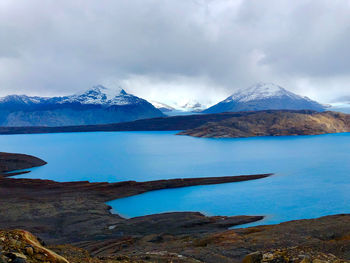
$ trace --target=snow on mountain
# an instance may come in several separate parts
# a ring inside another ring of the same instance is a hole
[[[233,101],[240,102],[247,102],[256,100],[260,100],[270,98],[276,98],[286,96],[286,97],[290,97],[292,99],[301,99],[302,97],[291,92],[279,86],[272,83],[264,83],[260,82],[252,86],[247,89],[241,89],[232,94],[232,95],[225,100],[227,102]],[[309,98],[304,97],[307,99]]]
[[[122,88],[114,89],[109,89],[100,85],[98,85],[84,92],[69,96],[63,97],[57,97],[52,99],[59,103],[76,103],[96,105],[113,106],[118,106],[132,104],[136,104],[142,102],[143,100],[133,95],[126,93]]]
[[[48,99],[44,97],[40,97],[34,96],[35,97],[30,97],[26,95],[7,95],[9,96],[1,97],[0,99],[0,103],[9,103],[14,102],[24,104],[35,104],[40,103]]]
[[[150,103],[155,107],[163,112],[175,111],[174,110],[176,109],[172,107],[164,103],[163,103],[156,101],[151,100]]]
[[[171,111],[175,113],[175,112],[180,114],[182,112],[186,113],[195,112],[199,112],[207,108],[206,103],[202,103],[192,99],[182,99],[179,101],[172,101],[168,103],[165,103],[151,100],[150,102],[157,108],[164,112],[169,112]]]
[[[191,100],[187,102],[186,103],[181,105],[179,108],[184,111],[198,112],[204,110],[206,107],[204,105],[199,102],[192,100]]]
[[[169,105],[177,111],[192,112],[198,112],[203,110],[207,108],[208,103],[206,103],[200,102],[194,99],[181,99],[183,100],[168,103],[168,105]]]
[[[164,114],[147,101],[131,94],[126,93],[124,89],[108,89],[100,85],[86,91],[74,95],[59,97],[32,97],[24,95],[10,95],[0,99],[0,126],[56,126],[94,124],[112,123],[129,121],[146,118],[159,117],[164,116]]]
[[[221,102],[207,109],[202,112],[209,113],[244,111],[266,110],[271,109],[288,109],[292,110],[307,109],[321,111],[325,109],[325,106],[306,97],[300,96],[272,83],[264,83],[260,82],[248,88],[238,90]]]
[[[126,93],[122,88],[114,89],[109,89],[101,85],[97,85],[90,89],[80,93],[74,95],[58,97],[41,97],[35,96],[31,97],[26,95],[10,95],[0,98],[0,103],[32,104],[38,104],[40,103],[53,104],[78,103],[88,105],[118,106],[124,105],[135,104],[145,101],[131,94]]]

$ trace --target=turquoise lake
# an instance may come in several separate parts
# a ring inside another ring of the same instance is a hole
[[[129,217],[172,211],[199,211],[209,215],[266,215],[266,219],[257,224],[268,224],[297,219],[310,218],[339,213],[350,213],[350,134],[335,134],[316,136],[303,136],[269,137],[234,139],[215,139],[195,138],[184,136],[174,136],[175,132],[97,132],[92,133],[41,134],[37,135],[6,135],[0,136],[1,151],[31,154],[41,158],[49,163],[45,166],[32,169],[32,172],[21,177],[48,179],[59,181],[73,181],[88,180],[92,182],[115,182],[129,180],[145,181],[160,179],[193,177],[224,176],[261,173],[276,173],[272,177],[254,181],[156,191],[113,201],[109,203],[119,214]]]

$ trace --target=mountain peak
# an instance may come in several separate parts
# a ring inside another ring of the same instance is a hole
[[[95,85],[90,89],[72,96],[65,97],[65,99],[61,101],[61,103],[72,102],[78,102],[82,104],[98,104],[111,106],[114,105],[124,105],[137,103],[141,100],[137,97],[127,93],[125,90],[120,87],[116,88],[107,88],[101,85]]]
[[[108,88],[104,86],[99,84],[100,85],[96,85],[79,95],[94,93],[104,95],[106,96],[106,100],[112,100],[114,97],[122,95],[127,95],[126,91],[120,87],[114,88]]]
[[[281,92],[281,91],[285,92],[286,90],[280,86],[276,84],[272,83],[259,82],[249,87],[248,89],[252,89],[257,90],[264,91],[272,93]]]
[[[259,82],[247,88],[238,90],[223,101],[211,107],[204,111],[206,113],[230,112],[241,111],[253,111],[274,109],[301,110],[307,109],[321,111],[325,109],[324,106],[306,97],[303,97],[287,90],[278,85],[270,83]]]
[[[121,95],[127,95],[126,91],[123,89],[121,89],[120,92]]]
[[[301,96],[299,96],[285,89],[280,86],[273,83],[269,83],[259,82],[254,85],[253,85],[248,88],[238,90],[225,100],[228,102],[233,101],[246,102],[258,100],[275,97],[282,97],[284,96],[296,99],[301,98]]]
[[[58,97],[32,97],[24,95],[10,95],[0,99],[0,114],[2,117],[0,120],[0,125],[5,126],[48,126],[98,124],[130,121],[144,118],[148,118],[164,116],[161,112],[144,99],[138,97],[128,93],[121,88],[110,89],[100,85],[96,85],[86,91],[73,95]]]

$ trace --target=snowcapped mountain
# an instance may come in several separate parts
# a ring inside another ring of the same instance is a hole
[[[176,115],[180,114],[179,115],[197,112],[201,112],[203,110],[207,108],[207,106],[206,105],[192,99],[186,99],[188,100],[174,101],[170,102],[166,104],[166,103],[155,101],[150,101],[153,105],[154,106],[159,109],[163,112],[167,114]]]
[[[74,95],[59,97],[32,97],[24,95],[10,95],[0,99],[0,126],[57,126],[76,125],[97,124],[121,122],[145,118],[159,117],[164,115],[150,103],[143,99],[127,93],[122,89],[108,89],[100,85],[98,85],[84,92]]]
[[[47,99],[48,98],[34,96],[36,97],[31,97],[24,95],[8,95],[8,96],[0,98],[0,108],[9,108],[7,109],[14,108],[19,107],[19,108],[23,107],[27,107],[29,106],[38,104],[46,101]]]
[[[224,100],[202,112],[207,113],[232,112],[241,111],[254,111],[258,110],[281,109],[297,110],[306,109],[321,111],[325,110],[325,106],[306,97],[301,96],[291,92],[277,85],[270,83],[263,83],[261,82],[246,89],[240,89]]]
[[[206,106],[197,101],[191,100],[189,100],[189,101],[179,106],[179,109],[184,111],[191,112],[199,112],[205,109],[206,107]]]
[[[122,88],[116,89],[108,89],[101,85],[97,85],[91,89],[79,94],[63,97],[59,97],[50,99],[50,100],[60,104],[67,103],[77,103],[94,105],[115,106],[120,106],[125,105],[142,103],[144,100],[137,97],[133,95],[126,93]]]

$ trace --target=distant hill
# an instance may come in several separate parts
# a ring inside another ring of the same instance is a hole
[[[151,104],[162,112],[165,113],[173,111],[175,111],[175,108],[172,107],[164,103],[159,102],[155,101],[150,101]]]
[[[150,103],[143,99],[127,93],[123,89],[111,90],[99,85],[80,94],[60,97],[32,97],[24,95],[10,95],[0,99],[0,126],[53,126],[86,125],[112,123],[130,121],[138,119],[148,118],[164,116],[164,114]]]
[[[241,112],[243,113],[231,113],[209,114],[198,114],[167,117],[162,117],[147,119],[142,119],[129,122],[116,123],[112,124],[88,125],[67,126],[55,127],[45,127],[41,126],[33,127],[28,126],[26,127],[0,127],[0,134],[22,134],[45,133],[79,132],[109,131],[171,131],[192,129],[193,128],[198,127],[208,122],[214,121],[218,121],[233,117],[234,116],[241,116],[252,113]]]
[[[215,138],[232,137],[276,136],[297,135],[315,135],[333,133],[350,132],[350,115],[341,113],[333,112],[298,111],[260,111],[249,115],[237,116],[220,121],[210,122],[195,128],[178,133],[181,135],[188,135],[196,137],[211,137]]]
[[[303,97],[293,93],[277,85],[270,83],[259,83],[249,88],[238,90],[229,97],[215,105],[203,111],[203,113],[212,113],[229,112],[248,111],[271,110],[306,110],[324,111],[327,108],[323,105],[306,97]]]
[[[22,134],[45,133],[80,132],[109,131],[184,131],[179,133],[181,135],[188,135],[198,137],[242,137],[265,136],[294,135],[312,135],[329,133],[350,132],[350,115],[334,112],[319,112],[307,110],[298,111],[288,110],[270,110],[266,111],[208,114],[199,114],[180,116],[164,117],[138,120],[130,122],[117,123],[113,124],[72,126],[56,127],[0,127],[0,134]]]
[[[188,99],[188,100],[180,102],[176,102],[174,101],[167,104],[162,102],[154,101],[150,101],[153,105],[164,113],[166,114],[171,113],[171,115],[176,115],[174,114],[179,113],[180,115],[188,113],[199,113],[208,107],[207,104],[204,104],[196,100],[190,99]]]

